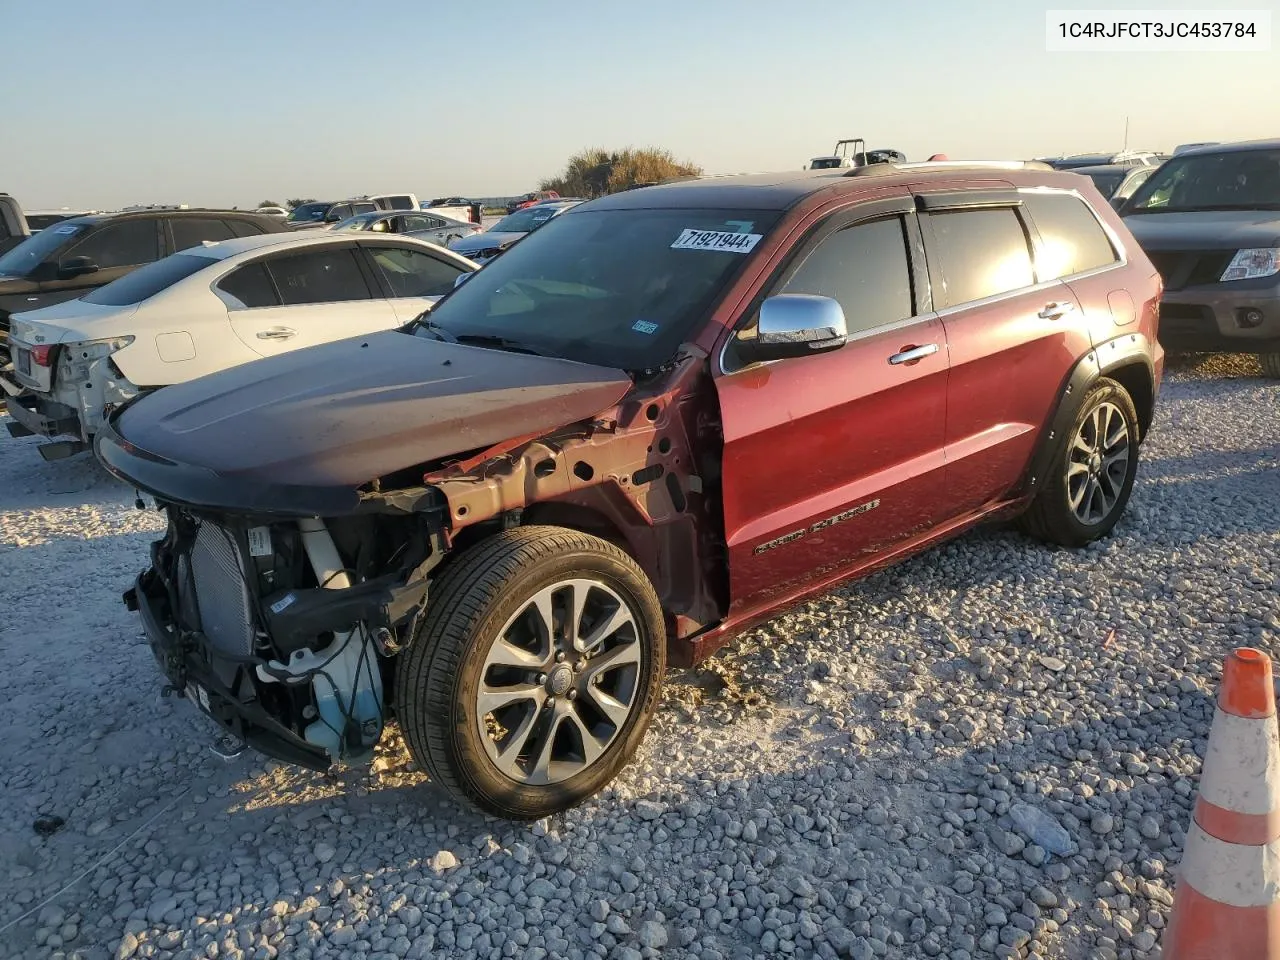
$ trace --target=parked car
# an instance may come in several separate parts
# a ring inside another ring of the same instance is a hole
[[[357,215],[334,225],[331,231],[369,231],[379,233],[401,234],[444,246],[460,239],[483,232],[478,225],[428,213],[375,212]]]
[[[256,208],[253,212],[262,215],[273,216],[281,218],[287,218],[289,213],[287,209],[280,206],[267,205]]]
[[[1087,179],[1021,166],[875,165],[857,171],[713,178],[623,192],[567,210],[459,286],[419,324],[258,361],[155,393],[114,413],[95,445],[110,472],[157,499],[169,524],[125,602],[137,612],[171,685],[256,750],[306,768],[369,755],[391,715],[432,783],[494,815],[529,820],[569,808],[603,788],[631,758],[658,703],[666,663],[696,664],[737,632],[845,579],[878,568],[990,519],[1019,515],[1027,532],[1075,548],[1106,536],[1125,510],[1164,366],[1156,335],[1159,276]]]
[[[526,236],[560,214],[583,201],[563,200],[539,203],[517,211],[500,220],[487,230],[451,243],[450,249],[482,265],[504,253]]]
[[[1182,351],[1220,351],[1256,354],[1266,375],[1280,379],[1280,143],[1280,139],[1207,146],[1186,150],[1160,167],[1120,208],[1126,224],[1163,276],[1164,290],[1161,306],[1160,339],[1167,349]]]
[[[59,210],[37,210],[24,212],[31,233],[33,234],[61,222],[79,217],[87,216],[102,212],[95,210],[78,210],[63,209]]]
[[[366,199],[374,203],[378,210],[416,211],[421,208],[418,198],[412,193],[386,193],[355,199]]]
[[[1152,152],[1142,151],[1123,151],[1115,153],[1084,154],[1052,158],[1038,158],[1040,162],[1046,163],[1055,169],[1064,170],[1102,165],[1124,164],[1140,166],[1159,166],[1166,158]]]
[[[287,226],[293,229],[302,229],[322,227],[331,208],[335,206],[335,201],[311,201],[306,203],[299,204],[290,211],[286,219]]]
[[[0,192],[0,254],[24,241],[31,233],[31,229],[17,200],[7,193]]]
[[[509,203],[507,209],[509,214],[533,205],[541,201],[559,199],[559,194],[553,190],[547,190],[545,191],[537,191],[525,194]]]
[[[409,322],[454,288],[455,280],[479,268],[443,248],[409,238],[325,232],[318,234],[275,233],[198,246],[139,269],[78,299],[12,317],[13,375],[0,375],[10,416],[9,433],[18,436],[72,437],[39,447],[44,459],[57,459],[86,450],[107,412],[139,395],[255,359],[337,339],[389,329]]]
[[[169,254],[210,241],[284,231],[280,220],[243,211],[158,208],[73,218],[28,237],[0,257],[0,352],[4,349],[11,313],[41,308],[75,298]]]
[[[1154,166],[1133,166],[1121,164],[1107,164],[1098,166],[1072,167],[1071,172],[1089,177],[1099,191],[1114,207],[1126,200],[1137,188],[1159,168]]]
[[[481,223],[483,218],[483,204],[479,202],[460,197],[435,198],[429,202],[422,204],[422,209],[447,218],[473,223],[478,227]]]

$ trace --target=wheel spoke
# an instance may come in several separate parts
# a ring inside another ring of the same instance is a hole
[[[561,724],[565,718],[564,707],[558,702],[551,712],[551,716],[542,724],[528,778],[529,782],[535,784],[545,784],[551,782],[550,767],[555,740]]]
[[[1084,480],[1077,484],[1074,492],[1069,492],[1069,504],[1072,510],[1079,515],[1082,504],[1089,489],[1092,483],[1092,478],[1086,469]]]
[[[570,600],[570,620],[565,626],[564,638],[570,642],[575,650],[581,649],[579,645],[581,634],[581,626],[589,594],[593,584],[588,581],[575,580],[569,584]]]
[[[630,713],[630,705],[622,702],[603,690],[589,683],[586,687],[587,695],[591,702],[616,728],[620,728],[626,720]]]
[[[1073,441],[1072,446],[1073,451],[1084,454],[1086,458],[1093,453],[1093,449],[1084,436],[1084,424],[1077,433]]]
[[[583,757],[582,766],[588,766],[596,761],[603,753],[612,739],[612,735],[603,739],[597,738],[587,727],[580,716],[576,712],[570,711],[565,718],[574,726],[581,743]]]
[[[1087,476],[1089,473],[1089,468],[1087,464],[1073,462],[1068,465],[1067,475],[1068,481],[1080,476]]]
[[[1096,451],[1100,442],[1103,431],[1102,424],[1103,412],[1104,408],[1100,406],[1093,409],[1090,418],[1092,429],[1092,449]]]
[[[477,705],[481,717],[521,701],[528,701],[533,703],[535,711],[541,707],[547,695],[543,684],[526,683],[504,687],[492,687],[484,683],[478,695]]]
[[[486,660],[486,669],[493,666],[510,667],[526,671],[539,671],[546,665],[548,657],[542,654],[533,652],[518,646],[505,639],[499,639],[494,643]]]
[[[608,672],[621,667],[640,663],[640,645],[638,641],[633,640],[621,644],[589,660],[582,674],[584,682],[591,683]]]
[[[635,623],[626,605],[620,604],[616,610],[607,617],[604,622],[595,627],[587,637],[575,637],[575,649],[581,652],[590,652],[596,648],[604,641],[618,632],[626,625]]]
[[[515,779],[524,779],[524,773],[519,764],[519,759],[534,732],[539,720],[543,718],[540,710],[527,711],[515,729],[510,731],[501,746],[486,736],[486,742],[496,764],[504,774]]]
[[[1089,522],[1095,522],[1105,514],[1105,502],[1102,492],[1101,485],[1096,478],[1091,478],[1090,483],[1090,490],[1088,498],[1088,514]],[[1095,505],[1098,501],[1102,501],[1097,507],[1096,516],[1095,513]]]

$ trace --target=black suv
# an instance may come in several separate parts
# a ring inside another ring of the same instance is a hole
[[[195,209],[152,209],[139,211],[76,217],[54,225],[27,238],[0,256],[0,354],[6,353],[10,315],[73,299],[124,275],[138,267],[201,243],[286,230],[278,218],[244,212]]]

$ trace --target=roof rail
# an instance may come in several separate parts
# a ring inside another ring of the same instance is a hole
[[[941,170],[997,169],[1002,170],[1040,170],[1051,171],[1055,169],[1048,164],[1038,161],[924,161],[894,164],[888,163],[872,164],[852,169],[842,175],[851,177],[886,176],[901,172]]]

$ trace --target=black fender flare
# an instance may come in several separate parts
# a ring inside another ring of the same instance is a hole
[[[1098,344],[1074,364],[1063,385],[1053,415],[1043,428],[1022,486],[1025,493],[1037,493],[1053,460],[1057,439],[1070,427],[1091,387],[1100,379],[1121,368],[1139,363],[1145,368],[1154,396],[1156,382],[1151,341],[1142,333],[1127,333]],[[1145,439],[1146,424],[1138,442]]]

